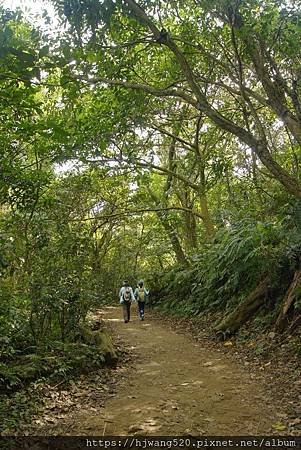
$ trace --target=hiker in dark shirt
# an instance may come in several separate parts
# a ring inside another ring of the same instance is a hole
[[[140,319],[140,320],[144,320],[144,316],[145,304],[147,298],[149,294],[149,291],[145,288],[143,280],[140,280],[138,283],[137,287],[135,290],[134,295],[136,299],[138,302],[138,312]]]
[[[123,312],[124,322],[128,323],[130,319],[130,315],[131,301],[135,302],[135,298],[134,295],[133,290],[128,281],[126,280],[125,280],[119,292],[119,296],[120,304],[121,304],[123,308]]]

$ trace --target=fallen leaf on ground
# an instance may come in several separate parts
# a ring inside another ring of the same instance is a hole
[[[286,429],[286,426],[284,424],[278,423],[276,423],[272,425],[272,429],[273,428],[279,431],[282,431]]]

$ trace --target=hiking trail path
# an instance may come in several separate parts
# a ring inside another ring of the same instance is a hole
[[[74,425],[68,429],[70,434],[103,436],[140,435],[166,436],[197,435],[233,435],[267,435],[275,432],[271,425],[280,420],[273,404],[273,399],[269,397],[263,386],[246,367],[232,361],[225,355],[217,350],[207,349],[187,336],[173,331],[169,325],[148,316],[147,310],[145,321],[139,321],[133,304],[131,321],[127,325],[123,322],[121,308],[108,307],[98,313],[100,318],[108,322],[114,331],[115,337],[120,344],[125,343],[135,357],[130,367],[120,367],[124,372],[115,386],[114,393],[108,398],[103,406],[94,405],[93,412],[79,409],[73,413]]]

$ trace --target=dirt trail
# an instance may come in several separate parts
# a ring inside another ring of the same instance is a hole
[[[117,334],[117,340],[131,346],[137,357],[137,363],[125,372],[125,376],[117,385],[115,395],[108,400],[103,408],[88,414],[84,411],[76,413],[76,424],[72,431],[81,434],[98,435],[127,435],[131,434],[162,435],[242,435],[269,434],[274,430],[270,427],[277,421],[277,415],[273,409],[272,400],[267,397],[262,386],[258,385],[244,369],[230,361],[220,353],[202,348],[200,344],[193,343],[185,336],[174,332],[157,321],[148,318],[142,323],[136,316],[135,307],[133,306],[131,323],[124,324],[121,318],[121,310],[117,308],[107,308],[101,317],[111,323]]]

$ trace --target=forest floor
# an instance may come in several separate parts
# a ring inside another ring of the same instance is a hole
[[[129,324],[123,323],[120,308],[108,307],[101,311],[96,311],[93,317],[103,319],[112,330],[115,342],[122,348],[127,348],[126,355],[115,369],[105,369],[97,374],[82,375],[80,379],[66,387],[48,389],[43,408],[33,422],[31,427],[23,430],[22,434],[39,435],[87,435],[91,436],[114,435],[251,435],[289,434],[300,435],[299,427],[300,419],[295,416],[289,417],[280,396],[272,394],[266,386],[274,382],[269,374],[262,376],[262,370],[252,369],[242,361],[236,360],[223,351],[224,343],[214,347],[206,345],[206,341],[195,341],[190,333],[172,329],[170,320],[165,322],[147,313],[145,321],[138,321],[136,308],[132,305],[132,318]],[[301,387],[297,379],[295,393]]]

